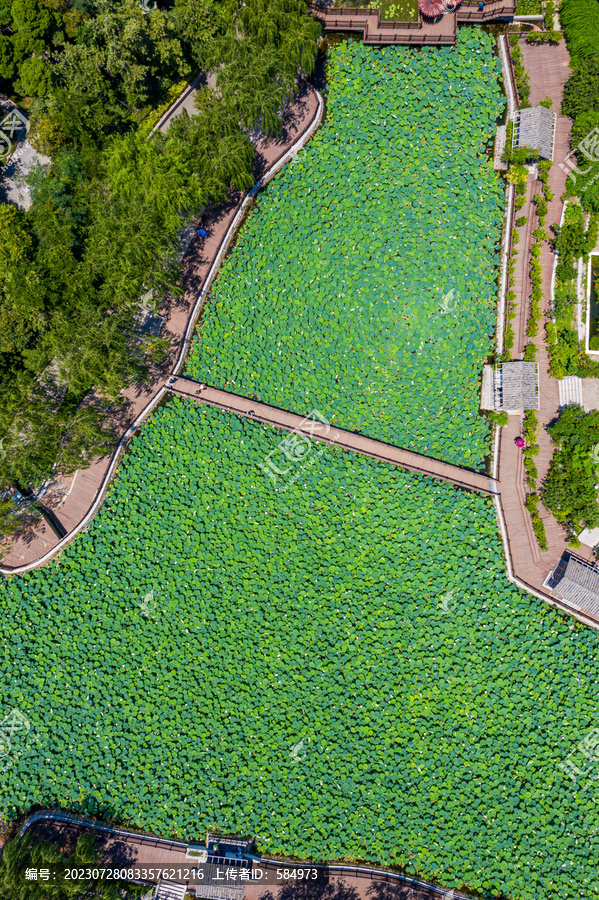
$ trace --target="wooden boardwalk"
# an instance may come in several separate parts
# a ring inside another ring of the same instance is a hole
[[[541,552],[532,529],[531,517],[524,505],[527,490],[522,451],[515,446],[515,440],[521,433],[520,418],[511,415],[508,425],[500,430],[498,478],[501,484],[501,505],[503,509],[511,564],[514,575],[525,585],[543,595],[542,583],[567,548],[565,532],[553,516],[540,505],[539,511],[545,526],[549,548],[547,552]],[[517,216],[527,215],[527,224],[519,229],[519,241],[515,258],[515,291],[517,295],[517,317],[512,322],[515,335],[513,358],[518,358],[530,340],[536,344],[539,375],[540,408],[537,412],[540,429],[538,440],[541,454],[535,459],[538,470],[537,491],[546,476],[553,453],[553,445],[545,427],[559,416],[558,381],[549,374],[549,359],[545,343],[545,323],[549,317],[551,276],[553,264],[553,252],[548,241],[543,245],[540,259],[543,278],[543,318],[536,338],[528,338],[525,333],[530,306],[530,247],[536,222],[531,201],[534,194],[541,191],[541,183],[528,176],[526,203]],[[549,205],[545,228],[550,231],[552,225],[560,220],[566,173],[558,167],[568,154],[571,123],[569,119],[559,115],[564,84],[570,75],[568,53],[563,40],[558,46],[530,45],[521,39],[520,44],[531,85],[530,102],[532,107],[547,96],[552,98],[554,111],[558,113],[555,141],[554,163],[550,171],[549,184],[555,196]],[[575,552],[584,558],[593,559],[592,548],[583,547]]]
[[[94,820],[56,810],[46,810],[35,813],[26,820],[19,832],[19,836],[30,832],[36,842],[42,841],[54,844],[66,853],[72,852],[79,837],[84,834],[95,834],[100,857],[99,867],[125,869],[146,869],[146,878],[141,882],[149,885],[155,878],[157,869],[169,869],[168,880],[187,884],[190,892],[194,891],[198,876],[186,874],[199,864],[186,856],[187,842],[166,839],[128,831]],[[248,866],[253,868],[255,878],[247,882],[242,900],[277,900],[285,886],[277,872],[283,869],[317,867],[323,871],[322,890],[316,890],[313,897],[325,897],[331,900],[431,900],[441,897],[452,897],[456,900],[470,900],[469,896],[457,891],[450,891],[424,880],[397,873],[365,866],[318,863],[262,857],[254,864],[248,860]],[[298,883],[287,881],[287,889],[282,896],[289,896],[289,885]],[[307,895],[300,887],[298,897]],[[262,876],[258,875],[257,869],[262,870]]]
[[[199,383],[186,378],[175,377],[170,379],[167,386],[172,392],[266,424],[292,431],[300,432],[318,440],[392,464],[416,473],[447,481],[459,487],[488,495],[498,494],[498,485],[493,479],[483,474],[410,451],[317,421],[252,400],[211,387],[200,390]]]
[[[435,20],[431,20],[422,16],[419,11],[417,21],[400,23],[381,20],[379,10],[362,7],[330,7],[314,4],[309,8],[316,19],[321,22],[324,31],[353,31],[362,33],[364,43],[370,45],[398,44],[416,46],[426,45],[435,46],[454,45],[456,40],[458,24],[490,22],[498,18],[514,16],[516,9],[516,0],[487,0],[483,11],[478,11],[478,3],[461,2],[456,11],[451,11]]]

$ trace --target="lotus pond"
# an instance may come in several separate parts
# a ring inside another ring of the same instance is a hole
[[[480,465],[488,451],[489,427],[478,411],[482,365],[493,348],[503,188],[485,152],[505,101],[499,84],[500,65],[493,52],[493,38],[478,29],[462,28],[455,48],[413,50],[397,46],[375,50],[350,41],[333,49],[328,66],[327,120],[314,137],[259,198],[259,208],[251,214],[232,252],[220,271],[202,319],[186,372],[197,380],[301,413],[315,407],[336,425],[453,462]]]
[[[152,831],[199,839],[209,825],[257,835],[262,850],[318,859],[366,859],[378,864],[400,864],[452,887],[464,883],[515,898],[597,896],[598,816],[594,775],[574,785],[559,765],[596,723],[599,639],[597,633],[561,619],[550,607],[517,591],[505,578],[491,501],[371,460],[320,445],[287,482],[274,485],[258,467],[283,437],[273,429],[176,399],[158,411],[134,440],[104,507],[88,529],[50,567],[0,584],[2,647],[0,682],[4,715],[16,708],[31,724],[28,742],[1,759],[0,798],[3,813],[35,803],[98,812]]]

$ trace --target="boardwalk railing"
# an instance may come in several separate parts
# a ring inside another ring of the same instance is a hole
[[[303,434],[337,447],[364,455],[418,474],[446,481],[460,488],[492,496],[499,491],[499,484],[487,475],[431,457],[333,426],[328,423],[320,422],[238,395],[215,388],[203,386],[188,378],[172,376],[167,385],[167,389],[181,395],[241,416],[250,416],[255,421]]]
[[[382,31],[388,30],[397,32],[400,29],[418,29],[422,28],[422,21],[420,20],[415,20],[404,22],[392,20],[383,21],[379,21],[377,28]]]
[[[516,0],[490,0],[481,12],[478,8],[478,3],[465,2],[460,4],[455,12],[448,12],[441,19],[427,23],[419,12],[417,21],[399,22],[381,21],[379,8],[347,7],[325,7],[315,4],[311,6],[312,14],[322,23],[324,30],[337,30],[362,31],[365,43],[374,44],[382,44],[387,43],[445,45],[454,44],[456,37],[456,25],[460,23],[493,21],[498,18],[512,18],[516,10]],[[440,28],[435,26],[448,17],[447,26]],[[422,29],[422,34],[416,37],[413,31]]]
[[[415,889],[425,890],[430,894],[437,895],[441,898],[449,898],[450,896],[456,900],[472,900],[469,896],[458,891],[441,887],[433,883],[403,874],[362,866],[355,865],[310,863],[311,868],[322,870],[329,874],[343,876],[349,876],[367,878],[371,881],[383,881],[387,884],[406,884],[412,892]],[[279,868],[284,866],[289,868],[307,866],[306,862],[300,862],[262,857],[259,865],[267,867],[271,866]],[[396,896],[394,891],[389,897]]]
[[[455,42],[455,37],[451,35],[444,35],[442,34],[433,36],[425,34],[421,35],[415,34],[409,34],[397,32],[387,35],[380,31],[376,36],[369,34],[369,43],[386,44],[419,45],[453,45]]]
[[[18,833],[18,837],[22,837],[31,827],[40,822],[47,821],[53,821],[69,825],[74,825],[104,832],[124,839],[128,842],[145,843],[170,849],[175,849],[179,851],[187,849],[188,844],[183,842],[125,830],[103,823],[91,818],[66,812],[62,810],[51,809],[38,811],[26,819]]]
[[[449,896],[447,889],[433,883],[402,874],[365,866],[318,863],[294,860],[277,859],[261,856],[259,866],[270,867],[304,868],[308,866],[341,876],[345,875],[368,878],[372,881],[383,881],[387,883],[403,884],[415,888],[423,889],[442,898]],[[90,828],[124,839],[127,843],[142,844],[161,847],[168,852],[170,850],[179,853],[190,845],[185,842],[176,841],[124,830],[83,816],[76,815],[59,810],[45,810],[35,813],[26,820],[19,832],[19,837],[39,821],[52,821],[64,824]],[[457,900],[472,900],[466,895],[454,890],[449,893]],[[226,863],[233,862],[227,859]]]
[[[517,4],[516,0],[495,0],[495,2],[485,2],[485,6],[483,12],[479,11],[477,0],[464,0],[457,10],[457,16],[458,22],[479,21],[486,21],[498,18],[513,17],[517,8]]]

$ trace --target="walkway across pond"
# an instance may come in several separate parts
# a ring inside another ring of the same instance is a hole
[[[237,395],[207,386],[202,389],[199,383],[183,377],[172,377],[165,386],[172,392],[266,424],[305,434],[318,440],[395,465],[413,472],[450,482],[461,488],[488,495],[496,495],[500,492],[498,482],[486,475],[395,446],[349,431],[337,428],[329,424],[293,413]]]
[[[310,12],[322,24],[324,32],[344,31],[361,32],[365,45],[378,45],[401,44],[411,46],[450,46],[455,45],[458,25],[478,23],[482,24],[513,17],[517,6],[516,0],[485,0],[484,11],[479,8],[478,0],[459,0],[446,4],[449,8],[445,13],[435,19],[426,18],[418,10],[416,20],[409,22],[398,22],[380,19],[380,8],[333,6],[317,2],[310,5]]]

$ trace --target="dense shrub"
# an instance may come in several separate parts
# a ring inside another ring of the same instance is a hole
[[[594,527],[599,525],[599,507],[595,485],[599,479],[599,457],[594,448],[599,444],[599,412],[585,413],[582,407],[572,405],[561,409],[559,420],[547,429],[555,444],[554,454],[543,488],[543,502],[553,513],[557,520],[570,528],[574,534],[584,527]]]
[[[599,33],[599,3],[595,0],[561,0],[559,7],[560,22],[564,31],[571,60],[573,64],[577,66],[586,59],[596,57],[599,52],[597,37]]]
[[[574,120],[571,137],[571,147],[577,163],[577,168],[570,172],[565,186],[571,195],[580,197],[584,208],[594,213],[599,213],[599,167],[597,163],[596,140],[592,134],[599,125],[599,47],[595,33],[586,30],[588,16],[599,19],[599,4],[594,0],[587,5],[576,0],[567,0],[559,7],[573,13],[571,25],[566,31],[568,46],[576,68],[565,85],[561,112]],[[590,147],[584,142],[588,138]]]

